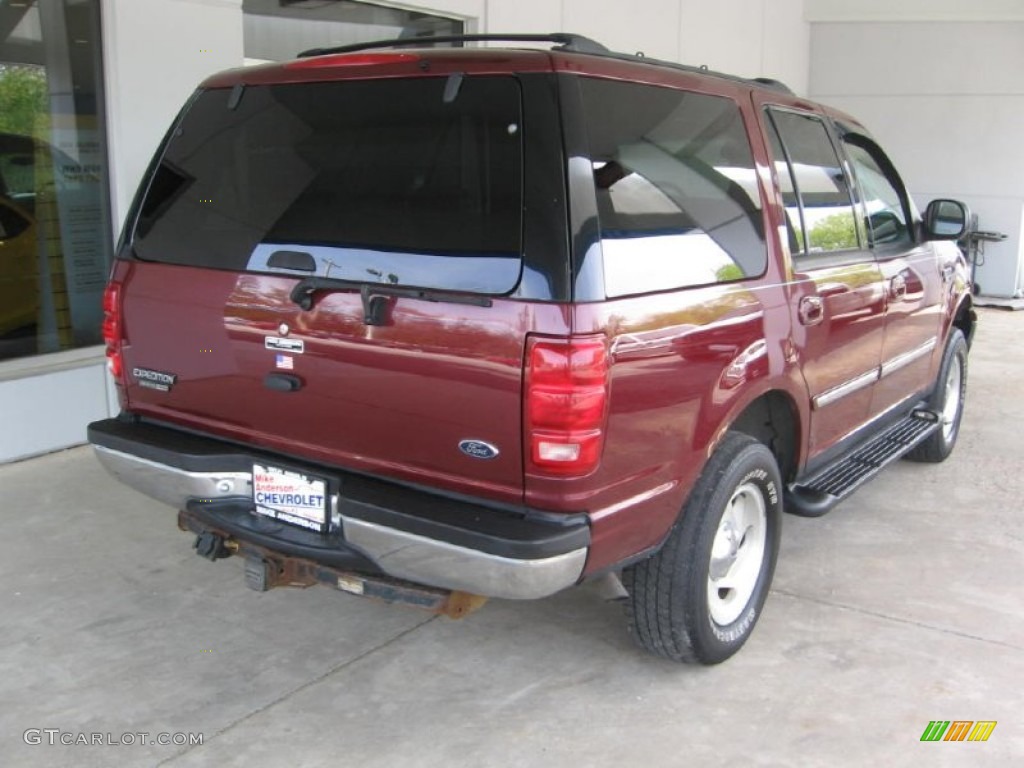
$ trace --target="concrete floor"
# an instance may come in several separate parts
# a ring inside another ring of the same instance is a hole
[[[1024,545],[1020,531],[1024,481],[1024,356],[1020,351],[1024,314],[985,310],[972,357],[968,404],[959,447],[942,467],[900,462],[819,521],[786,516],[774,589],[752,639],[736,658],[716,668],[681,667],[646,656],[632,646],[619,609],[589,586],[533,603],[495,601],[460,623],[319,588],[255,593],[244,588],[240,561],[206,562],[191,553],[191,538],[176,531],[174,513],[107,478],[86,447],[0,468],[0,766],[400,766],[843,766],[1023,765],[1024,752]],[[203,746],[91,745],[25,744],[25,729],[57,729],[70,735],[202,732]],[[930,720],[998,720],[988,743],[920,743]]]

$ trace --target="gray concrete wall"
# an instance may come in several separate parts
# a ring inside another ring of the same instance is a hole
[[[809,0],[808,6],[812,23],[809,88],[811,97],[846,110],[864,122],[889,152],[920,208],[933,198],[952,197],[966,201],[979,217],[980,229],[1005,232],[1010,238],[986,247],[986,261],[976,276],[984,294],[1011,298],[1024,289],[1024,143],[1019,136],[1024,114],[1024,3],[964,2],[842,4]]]

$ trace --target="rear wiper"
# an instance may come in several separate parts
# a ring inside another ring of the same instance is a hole
[[[384,325],[386,320],[387,298],[392,297],[412,298],[427,301],[488,307],[492,306],[492,301],[489,297],[462,294],[443,290],[414,288],[410,288],[325,277],[308,277],[301,280],[295,285],[290,294],[290,299],[302,309],[309,312],[314,302],[314,296],[317,291],[360,290],[364,314],[364,324],[369,325]]]

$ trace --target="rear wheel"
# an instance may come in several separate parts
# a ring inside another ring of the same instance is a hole
[[[929,405],[939,416],[941,426],[925,440],[909,452],[905,458],[916,461],[937,463],[946,459],[954,448],[959,432],[966,394],[967,376],[967,345],[961,330],[955,327],[950,335],[940,368],[938,380]]]
[[[622,580],[629,594],[627,605],[631,633],[640,645],[651,652],[676,661],[714,665],[730,657],[746,642],[759,616],[771,582],[778,551],[781,507],[781,481],[775,458],[766,446],[746,435],[731,432],[713,454],[684,507],[683,513],[662,548],[654,556],[625,570]]]

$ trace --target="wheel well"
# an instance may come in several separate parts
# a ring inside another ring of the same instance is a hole
[[[790,481],[795,475],[799,441],[799,421],[794,405],[788,396],[778,391],[773,391],[763,395],[749,405],[731,425],[730,430],[747,434],[767,446],[775,456],[783,481]]]
[[[969,296],[961,304],[953,321],[953,325],[961,330],[969,347],[971,346],[976,326],[977,316],[972,307],[973,303]]]

